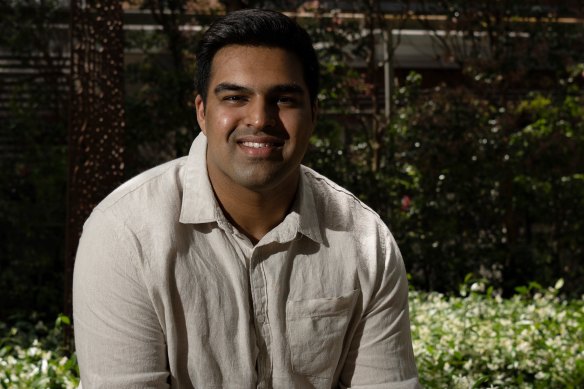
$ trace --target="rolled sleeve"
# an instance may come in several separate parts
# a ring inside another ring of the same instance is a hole
[[[75,342],[83,389],[102,388],[166,388],[169,374],[167,367],[167,357],[164,334],[152,304],[143,276],[139,267],[140,249],[134,236],[122,223],[96,209],[85,224],[78,250],[74,269],[73,298]]]

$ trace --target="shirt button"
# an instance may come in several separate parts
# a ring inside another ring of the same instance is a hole
[[[263,324],[265,321],[265,316],[263,315],[258,315],[256,320],[259,324]]]

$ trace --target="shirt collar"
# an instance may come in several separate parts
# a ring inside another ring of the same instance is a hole
[[[298,194],[292,209],[291,214],[297,214],[298,232],[299,232],[314,241],[321,244],[323,243],[320,228],[319,220],[318,220],[314,196],[313,189],[305,172],[306,168],[304,166],[300,166],[300,176]]]
[[[193,142],[189,152],[183,178],[184,187],[181,210],[179,221],[186,224],[194,224],[216,222],[220,225],[230,224],[226,219],[215,197],[208,175],[206,163],[207,140],[204,134],[200,133]],[[284,221],[268,234],[274,240],[281,242],[289,241],[295,238],[298,232],[318,243],[323,243],[317,216],[313,191],[304,171],[306,167],[300,166],[301,171],[298,192],[290,213],[285,217]]]
[[[207,140],[205,135],[201,132],[193,142],[188,155],[186,167],[183,178],[184,187],[181,210],[179,221],[186,224],[194,224],[214,222],[222,219],[217,212],[219,206],[215,198],[207,172],[206,159]]]

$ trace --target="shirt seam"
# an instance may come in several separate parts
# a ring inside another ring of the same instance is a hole
[[[370,213],[375,217],[378,223],[380,222],[384,224],[381,218],[378,213],[365,204],[355,195],[349,191],[339,186],[332,182],[327,178],[316,173],[311,170],[305,169],[302,174],[308,175],[313,179],[317,181],[322,182],[330,188],[335,191],[343,194],[348,197],[351,201]]]
[[[111,201],[112,202],[106,205],[102,203],[98,204],[95,209],[99,210],[103,213],[104,211],[109,209],[113,207],[123,199],[127,196],[137,191],[147,184],[165,174],[174,166],[183,167],[186,161],[186,157],[181,157],[179,159],[167,162],[168,167],[159,173],[154,176],[150,177],[136,186],[128,189],[116,199]],[[107,201],[107,196],[106,198],[104,201]],[[116,192],[114,191],[112,194]]]

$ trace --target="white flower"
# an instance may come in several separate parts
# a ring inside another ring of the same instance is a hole
[[[476,282],[472,284],[470,290],[473,292],[484,292],[485,290],[485,284],[481,282]]]
[[[546,378],[547,378],[547,374],[541,371],[537,373],[536,372],[535,378],[538,380],[542,380]]]

